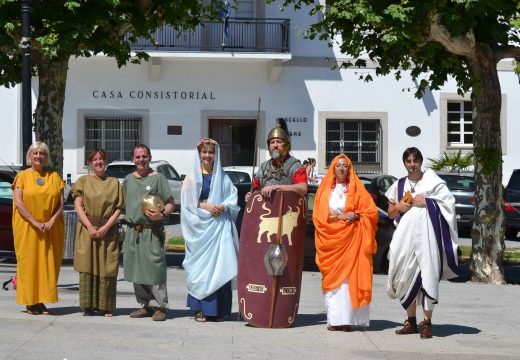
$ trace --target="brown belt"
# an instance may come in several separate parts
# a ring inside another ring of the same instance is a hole
[[[129,223],[128,226],[128,227],[133,228],[136,234],[136,238],[140,236],[138,235],[145,229],[160,230],[163,225],[161,221],[160,223],[154,224],[155,223],[149,224],[133,224]]]
[[[107,223],[109,219],[101,218],[94,217],[90,216],[87,215],[87,217],[93,226],[97,226],[98,227],[102,226]]]

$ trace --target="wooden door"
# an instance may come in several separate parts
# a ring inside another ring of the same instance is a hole
[[[209,119],[209,136],[218,142],[220,146],[220,151],[221,163],[223,167],[232,165],[232,155],[231,151],[232,147],[232,121],[224,119]]]

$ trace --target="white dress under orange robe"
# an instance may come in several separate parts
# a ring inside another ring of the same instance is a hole
[[[377,246],[375,239],[375,233],[377,229],[378,212],[371,196],[361,182],[354,170],[350,160],[344,153],[334,158],[316,193],[313,212],[313,221],[315,226],[316,262],[322,275],[322,288],[325,298],[329,325],[335,326],[344,325],[353,325],[368,326],[369,316],[369,307],[372,297],[372,254],[376,252]],[[340,189],[341,184],[336,185],[334,170],[335,165],[340,158],[344,158],[349,166],[348,189]],[[341,220],[329,219],[330,214],[354,212],[359,215],[358,219],[351,223]],[[336,189],[337,195],[330,196],[333,189]]]
[[[339,288],[334,289],[325,293],[325,302],[327,313],[327,323],[332,326],[351,325],[368,327],[370,322],[370,303],[357,308],[353,308],[350,297],[348,283],[348,279],[341,284]],[[330,214],[340,214],[344,212],[346,202],[348,202],[348,196],[346,201],[340,197],[341,190],[337,191],[339,187],[344,188],[342,185],[337,185],[335,189],[331,190],[331,194],[329,202],[329,206]]]

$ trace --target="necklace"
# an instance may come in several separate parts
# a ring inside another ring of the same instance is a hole
[[[413,182],[408,179],[410,185],[411,191],[410,189],[411,193],[415,193],[415,189],[419,181],[419,180],[415,182]]]
[[[410,189],[411,193],[415,193],[415,189],[421,179],[422,179],[423,173],[421,173],[420,177],[415,181],[413,181],[408,178],[409,183],[410,185]]]
[[[335,192],[339,195],[339,199],[343,199],[344,196],[347,192],[350,184],[347,184],[346,186],[340,183],[333,185],[333,188]]]
[[[33,172],[36,173],[37,178],[36,179],[35,181],[37,185],[42,186],[45,184],[45,179],[41,176],[39,172],[33,169]]]

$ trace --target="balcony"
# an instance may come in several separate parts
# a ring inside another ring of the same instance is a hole
[[[193,51],[218,53],[235,53],[239,52],[250,53],[269,53],[286,54],[290,53],[289,42],[290,20],[286,19],[231,18],[229,18],[227,27],[223,22],[215,21],[208,21],[192,30],[176,30],[169,26],[163,26],[152,33],[152,41],[141,38],[130,45],[132,50],[137,51],[184,52]]]

